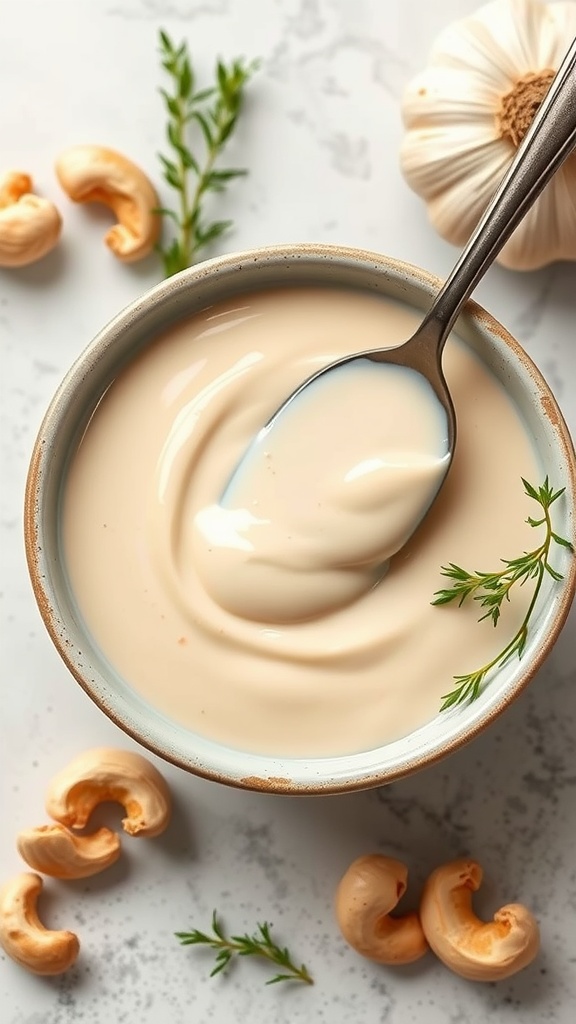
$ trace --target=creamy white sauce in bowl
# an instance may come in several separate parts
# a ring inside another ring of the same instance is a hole
[[[187,769],[226,782],[287,792],[328,792],[381,784],[443,756],[480,730],[521,690],[551,645],[567,613],[574,587],[573,563],[560,552],[564,583],[543,593],[531,640],[522,660],[499,671],[476,704],[439,715],[436,710],[454,672],[467,669],[471,645],[476,659],[495,652],[502,638],[476,624],[477,615],[430,607],[433,592],[441,586],[440,565],[450,560],[487,565],[530,544],[520,475],[569,486],[558,531],[573,536],[573,450],[553,398],[528,359],[494,321],[478,309],[458,326],[465,343],[449,345],[445,366],[456,403],[459,431],[455,463],[431,515],[397,556],[398,536],[384,537],[372,509],[380,502],[382,464],[377,448],[348,450],[345,429],[319,501],[329,503],[327,517],[305,500],[290,512],[281,539],[259,528],[255,563],[231,543],[214,556],[212,512],[245,446],[290,391],[316,368],[355,349],[397,343],[410,334],[419,314],[397,303],[426,307],[435,284],[420,271],[371,254],[304,246],[261,251],[212,261],[160,286],[107,327],[72,369],[49,410],[35,449],[27,495],[27,551],[36,595],[54,641],[75,676],[103,709],[138,740]],[[259,499],[277,526],[289,494],[262,485]],[[342,502],[353,526],[343,539],[331,530]],[[526,603],[523,596],[509,609],[508,628],[518,622]],[[236,509],[246,510],[247,497],[236,480]],[[367,429],[373,441],[376,422],[366,402]],[[488,484],[502,502],[487,501]],[[334,437],[338,421],[326,426]]]

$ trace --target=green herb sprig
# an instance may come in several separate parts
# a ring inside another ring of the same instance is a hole
[[[553,530],[550,508],[564,493],[565,488],[554,491],[547,478],[538,489],[521,477],[526,495],[538,503],[543,513],[539,519],[528,517],[526,521],[533,528],[545,526],[545,535],[542,543],[532,550],[510,560],[502,559],[503,568],[492,572],[470,572],[454,563],[441,567],[442,575],[455,581],[452,587],[436,591],[432,605],[444,605],[456,600],[460,606],[469,599],[476,601],[486,610],[479,620],[490,619],[495,627],[499,622],[503,601],[509,601],[511,589],[517,584],[521,586],[530,580],[535,580],[534,590],[523,622],[508,644],[492,659],[478,670],[454,677],[456,687],[442,697],[441,712],[455,705],[478,699],[490,670],[505,664],[515,653],[521,658],[526,645],[530,621],[546,574],[556,581],[560,581],[564,577],[549,563],[550,550],[553,543],[573,551],[572,544]]]
[[[285,981],[297,981],[312,985],[313,980],[304,964],[297,966],[293,961],[287,948],[278,946],[272,938],[269,923],[257,924],[257,931],[252,935],[247,934],[227,936],[215,910],[212,919],[212,935],[197,930],[175,933],[182,945],[206,945],[216,951],[216,963],[210,975],[212,977],[225,970],[235,956],[256,956],[265,959],[282,969],[265,983],[272,984]]]
[[[201,250],[230,228],[232,221],[208,220],[204,217],[203,202],[207,192],[222,193],[231,181],[246,174],[247,170],[234,168],[216,169],[215,165],[236,127],[242,104],[245,86],[258,66],[258,62],[247,63],[238,58],[228,65],[219,60],[216,65],[215,86],[197,90],[193,67],[186,42],[175,46],[167,33],[161,29],[159,34],[161,62],[171,81],[171,89],[160,89],[168,116],[167,138],[171,151],[170,155],[159,154],[165,181],[178,195],[178,209],[160,208],[157,212],[174,224],[177,234],[164,246],[158,246],[167,278],[193,264]],[[192,150],[187,142],[191,125],[195,125],[204,144],[203,159]]]

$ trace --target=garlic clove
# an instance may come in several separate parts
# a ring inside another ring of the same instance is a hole
[[[521,233],[516,232],[502,249],[499,259],[500,265],[513,269],[521,263],[523,269],[532,270],[541,268],[558,259],[576,260],[576,156],[572,156],[557,173],[524,219]],[[557,211],[562,211],[561,217]]]
[[[487,139],[494,140],[494,108],[500,94],[497,89],[488,89],[482,76],[473,69],[464,72],[459,69],[448,67],[430,67],[427,71],[420,73],[408,84],[402,102],[402,115],[406,127],[410,129],[422,128],[426,130],[448,126],[467,128],[475,134],[484,127]]]
[[[563,59],[569,40],[576,35],[576,3],[564,2],[549,5],[536,0],[496,0],[478,9],[472,16],[448,26],[436,39],[427,67],[408,85],[401,109],[407,131],[400,153],[401,169],[409,185],[427,202],[430,221],[445,240],[460,246],[466,243],[506,171],[555,70]],[[562,259],[576,259],[576,155],[568,159],[498,256],[498,263],[513,269],[532,270]]]
[[[440,192],[429,200],[428,213],[430,221],[442,237],[449,237],[453,244],[464,246],[470,237],[501,179],[506,168],[506,163],[495,151],[490,166],[477,167],[474,173],[469,173],[455,182],[452,187]],[[455,210],[459,210],[459,218],[455,221]]]
[[[462,234],[462,220],[472,220],[473,226],[493,194],[508,164],[508,156],[497,141],[477,128],[457,125],[448,127],[409,132],[401,147],[401,164],[403,173],[411,187],[426,200],[442,199],[451,213],[445,231],[453,227]],[[438,231],[445,233],[438,223]]]
[[[431,63],[462,67],[467,69],[471,66],[481,68],[486,81],[496,86],[499,92],[507,90],[516,79],[519,67],[531,67],[536,70],[547,66],[546,58],[552,51],[558,29],[546,18],[547,5],[535,0],[497,0],[479,7],[470,17],[452,23],[438,35],[431,52]],[[567,48],[565,41],[562,56]]]

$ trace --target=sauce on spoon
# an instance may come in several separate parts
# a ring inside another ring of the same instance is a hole
[[[194,560],[205,589],[220,606],[236,615],[262,622],[296,622],[324,615],[357,599],[381,580],[393,555],[402,548],[426,512],[443,480],[450,455],[447,417],[426,378],[409,368],[357,359],[310,384],[273,427],[260,431],[231,479],[220,502],[199,510],[194,521]]]

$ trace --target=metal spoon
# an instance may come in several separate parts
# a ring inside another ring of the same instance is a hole
[[[249,449],[250,459],[257,457],[259,442],[269,438],[270,432],[284,412],[308,387],[336,369],[360,359],[397,365],[417,371],[429,382],[447,417],[448,436],[444,480],[451,463],[456,441],[456,419],[451,397],[442,368],[442,352],[451,330],[466,301],[507,240],[553,175],[576,145],[576,38],[571,46],[507,172],[455,266],[415,334],[400,346],[366,351],[341,358],[309,377],[288,397],[258,434]]]

